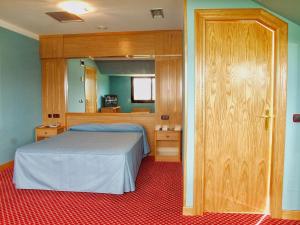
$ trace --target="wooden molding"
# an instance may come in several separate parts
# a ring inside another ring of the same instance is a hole
[[[185,216],[194,216],[198,214],[195,213],[195,209],[192,207],[188,207],[184,206],[183,209],[182,215],[183,214]]]
[[[184,59],[183,72],[183,76],[182,80],[185,80],[183,89],[184,95],[184,103],[183,110],[184,114],[183,123],[184,124],[183,129],[183,133],[182,137],[183,141],[183,150],[182,148],[183,156],[183,205],[186,205],[187,185],[187,135],[188,131],[187,129],[188,119],[187,115],[188,97],[187,79],[187,55],[188,51],[187,40],[187,0],[184,0],[184,48],[183,46],[184,52]]]
[[[205,116],[204,72],[203,39],[199,40],[200,34],[205,33],[205,27],[206,21],[219,20],[254,20],[266,27],[273,30],[275,39],[275,47],[274,51],[275,55],[274,82],[274,88],[275,92],[274,97],[274,115],[275,113],[272,144],[271,172],[270,185],[270,209],[272,218],[282,218],[282,198],[284,154],[285,142],[286,96],[287,66],[287,24],[271,14],[261,9],[220,9],[214,10],[206,9],[200,10],[195,10],[195,38],[196,42],[195,67],[196,85],[195,89],[197,90],[195,98],[197,103],[196,110],[195,154],[194,179],[194,207],[197,215],[202,215],[204,211],[204,170]]]
[[[9,168],[13,168],[14,164],[14,163],[13,159],[12,161],[10,161],[1,165],[0,166],[0,171],[2,171]]]
[[[296,211],[292,210],[283,210],[282,213],[282,219],[296,220],[300,220],[300,211],[296,210],[298,211],[294,210]]]

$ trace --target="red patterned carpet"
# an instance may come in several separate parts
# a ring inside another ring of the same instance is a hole
[[[259,215],[225,214],[218,214],[208,213],[201,217],[186,217],[182,216],[182,176],[181,165],[176,163],[155,163],[152,158],[148,158],[143,161],[137,180],[137,191],[120,196],[103,194],[62,192],[27,190],[16,190],[13,185],[12,180],[12,169],[6,170],[0,173],[0,224],[10,225],[15,224],[29,225],[34,224],[45,225],[52,224],[56,225],[63,224],[86,225],[99,224],[202,224],[219,225],[226,224],[230,225],[237,224],[249,225],[264,224],[279,224],[283,225],[290,224],[300,224],[300,221],[274,220],[267,217],[263,218]]]

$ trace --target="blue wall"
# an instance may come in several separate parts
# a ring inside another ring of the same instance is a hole
[[[124,112],[131,112],[133,107],[140,108],[148,108],[152,111],[150,112],[155,112],[155,104],[153,103],[131,103],[131,77],[127,76],[110,76],[110,94],[114,94],[118,95],[118,100],[121,107],[121,111]]]
[[[69,59],[68,62],[68,112],[85,112],[85,97],[84,82],[81,81],[81,77],[84,77],[84,67],[80,65],[80,59]],[[101,97],[109,93],[109,76],[100,73],[97,64],[93,60],[89,59],[81,59],[85,62],[85,66],[96,68],[97,74],[97,89],[98,109],[102,108],[101,107]],[[81,98],[83,101],[81,104],[79,101]]]
[[[13,159],[16,148],[23,145],[34,141],[34,127],[41,123],[41,70],[39,56],[39,42],[35,40],[5,29],[0,27],[0,165]]]
[[[292,113],[300,112],[300,101],[298,100],[300,97],[300,80],[299,76],[300,66],[300,27],[288,20],[281,17],[283,19],[289,24],[289,36],[288,42],[289,46],[288,59],[288,74],[287,119],[285,161],[284,181],[283,202],[283,209],[290,210],[300,210],[300,173],[297,171],[300,171],[300,145],[297,141],[297,136],[299,140],[300,124],[293,124],[291,120]],[[194,39],[194,9],[203,8],[263,8],[262,6],[250,0],[187,0],[187,56],[186,60],[187,64],[185,81],[187,81],[185,93],[186,97],[185,106],[185,114],[188,114],[188,119],[186,124],[187,128],[187,137],[186,141],[187,151],[187,166],[186,195],[186,201],[185,205],[188,207],[193,207],[193,186],[194,150],[194,128],[195,119],[194,108],[195,92],[194,87],[195,83],[194,64],[195,50]]]

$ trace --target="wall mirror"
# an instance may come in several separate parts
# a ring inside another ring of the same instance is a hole
[[[93,59],[89,58],[77,59],[68,59],[68,112],[105,113],[155,113],[155,81],[155,62],[153,58],[141,59],[115,57],[113,58],[101,58]]]

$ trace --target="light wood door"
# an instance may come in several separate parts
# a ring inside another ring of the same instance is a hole
[[[262,213],[268,210],[268,202],[270,178],[270,164],[272,136],[272,119],[264,117],[273,114],[274,56],[274,33],[269,29],[255,21],[239,20],[235,21],[207,21],[205,32],[205,89],[205,152],[204,169],[205,173],[204,182],[204,210],[212,212],[249,212]]]
[[[96,70],[95,68],[87,67],[85,69],[85,96],[86,100],[85,111],[89,113],[93,113],[97,112],[97,83]]]

